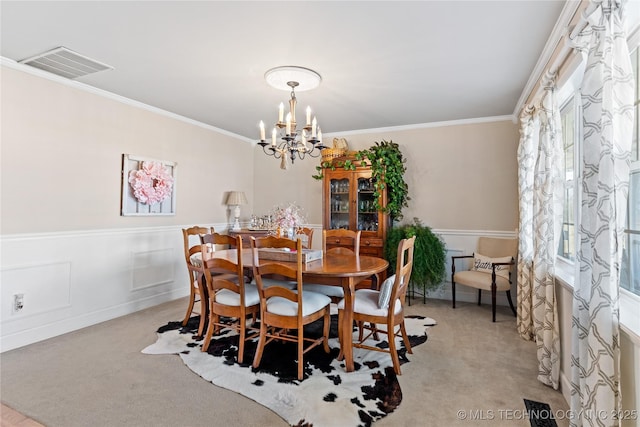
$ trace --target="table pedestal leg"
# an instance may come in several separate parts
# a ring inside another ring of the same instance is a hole
[[[201,303],[200,315],[201,317],[198,329],[198,336],[204,336],[208,325],[209,310],[208,289],[206,285],[205,275],[200,275],[198,285],[200,292],[200,305]]]
[[[354,369],[353,350],[352,340],[353,336],[353,302],[355,287],[354,282],[352,278],[345,278],[343,281],[343,287],[345,298],[345,307],[344,307],[342,320],[340,326],[342,333],[340,334],[341,338],[340,347],[341,345],[341,353],[344,357],[346,371],[351,373]]]

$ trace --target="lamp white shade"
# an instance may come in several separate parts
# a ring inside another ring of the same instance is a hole
[[[230,191],[227,196],[226,203],[226,205],[232,206],[239,205],[243,205],[248,203],[245,195],[244,192],[240,191]]]
[[[244,192],[240,191],[230,191],[227,196],[226,205],[231,206],[235,206],[234,211],[234,223],[232,227],[232,231],[238,231],[241,229],[239,221],[240,213],[240,206],[248,203]]]

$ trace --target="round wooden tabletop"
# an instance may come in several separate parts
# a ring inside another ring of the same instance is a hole
[[[339,254],[334,254],[330,253],[324,253],[322,259],[303,264],[303,274],[333,277],[367,277],[384,271],[389,266],[388,261],[381,258],[363,255]],[[225,258],[237,264],[237,251],[234,249],[216,251],[214,256],[218,258]],[[250,249],[243,249],[243,266],[248,268],[253,267],[253,262]],[[271,260],[265,260],[266,263]]]

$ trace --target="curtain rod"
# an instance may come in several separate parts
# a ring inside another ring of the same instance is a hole
[[[553,51],[537,79],[531,91],[522,104],[519,109],[520,110],[526,105],[531,103],[543,94],[543,77],[549,73],[555,73],[557,77],[562,77],[562,73],[569,64],[574,56],[570,54],[573,50],[570,44],[570,40],[574,39],[586,26],[588,22],[587,18],[599,5],[595,3],[592,3],[588,0],[582,0],[575,10],[561,37],[558,41]],[[516,111],[515,117],[519,116],[519,111]]]
[[[569,39],[572,40],[576,38],[580,32],[584,30],[588,23],[588,17],[597,9],[598,5],[597,3],[591,3],[579,14],[577,10],[575,15],[579,15],[579,21],[575,24],[569,35]]]

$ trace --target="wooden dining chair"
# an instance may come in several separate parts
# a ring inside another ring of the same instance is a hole
[[[318,293],[305,291],[302,276],[302,245],[301,240],[279,239],[275,240],[271,237],[257,238],[251,237],[252,260],[260,301],[260,336],[253,363],[254,369],[259,367],[265,346],[270,342],[277,339],[297,343],[298,380],[302,380],[304,373],[304,364],[303,355],[311,349],[322,344],[325,352],[329,353],[328,339],[330,324],[330,298]],[[265,247],[275,247],[296,250],[296,263],[284,263],[259,259],[259,249]],[[274,274],[289,278],[297,283],[297,290],[293,290],[286,287],[275,285],[264,287],[262,276]],[[323,319],[323,335],[318,338],[304,337],[304,326],[319,319]],[[295,335],[289,332],[292,330],[298,331]]]
[[[303,227],[298,230],[298,232],[295,237],[301,237],[303,242],[303,247],[308,249],[312,248],[312,245],[314,229],[309,227]]]
[[[360,248],[361,230],[356,231],[344,229],[325,229],[323,232],[322,249],[324,253],[328,250],[336,250],[340,251],[341,248],[348,250],[352,253],[359,254]]]
[[[234,246],[237,252],[236,263],[226,259],[213,257],[214,251],[206,243],[202,245],[202,251],[205,280],[208,292],[209,308],[209,321],[206,334],[202,348],[203,353],[208,350],[212,336],[225,328],[237,331],[239,335],[239,346],[237,359],[239,364],[243,363],[245,341],[258,335],[256,328],[256,333],[247,336],[247,316],[251,315],[254,324],[259,311],[260,301],[257,286],[245,283],[242,255],[242,236],[233,237],[214,233],[207,240],[216,245],[227,245]]]
[[[286,287],[290,289],[296,289],[298,285],[297,280],[291,280],[285,276],[274,274],[263,274],[262,279],[263,287],[278,286]],[[268,235],[269,236],[259,237],[261,243],[263,248],[277,248],[290,247],[295,246],[296,240],[278,236]],[[255,277],[253,277],[254,284],[256,281]]]
[[[190,290],[190,295],[187,310],[182,325],[186,325],[193,312],[194,306],[196,302],[200,301],[200,312],[201,316],[198,330],[198,334],[202,336],[206,322],[207,300],[206,302],[204,287],[206,286],[202,281],[204,272],[202,268],[201,255],[201,247],[204,235],[214,233],[213,227],[206,227],[194,226],[182,230],[185,260],[189,276]]]
[[[322,240],[323,253],[331,252],[337,254],[343,253],[348,254],[358,254],[360,246],[361,230],[356,231],[340,229],[334,230],[323,230],[323,242]],[[342,287],[336,286],[313,283],[305,283],[304,285],[307,290],[324,294],[330,297],[333,303],[338,303],[344,296],[344,291]],[[345,245],[343,246],[332,246],[334,245]]]
[[[375,351],[390,353],[394,369],[397,375],[401,374],[400,363],[395,341],[396,336],[401,336],[408,353],[412,353],[404,322],[404,304],[407,288],[410,280],[413,263],[413,257],[415,242],[415,236],[408,239],[404,239],[399,242],[397,253],[396,274],[387,278],[379,290],[364,289],[356,290],[353,301],[353,319],[359,327],[359,333],[358,340],[353,343],[354,347]],[[384,345],[374,345],[366,340],[372,337],[376,341],[378,333],[387,334],[388,348]],[[344,313],[345,300],[343,299],[338,305],[339,324],[341,324]],[[377,323],[386,325],[385,329],[377,329]],[[340,341],[353,338],[340,336]],[[368,331],[365,336],[364,330]],[[399,327],[397,332],[395,327]]]

